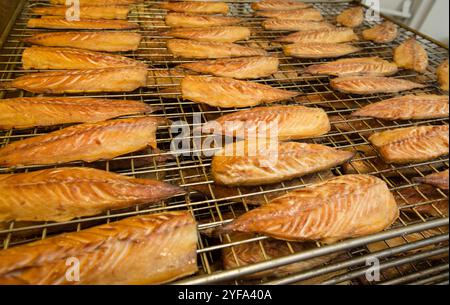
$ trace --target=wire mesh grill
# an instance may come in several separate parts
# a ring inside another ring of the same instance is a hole
[[[390,230],[399,230],[398,237],[378,242],[345,249],[340,257],[323,267],[282,279],[265,278],[251,281],[229,276],[225,283],[302,283],[306,280],[313,283],[372,284],[364,279],[365,264],[363,259],[373,252],[385,253],[379,257],[382,268],[381,283],[445,283],[448,279],[448,195],[440,190],[427,188],[413,183],[411,178],[446,169],[449,162],[447,156],[428,162],[398,166],[383,164],[367,138],[372,131],[417,125],[448,124],[448,119],[435,119],[416,121],[398,121],[388,122],[376,119],[348,117],[350,113],[364,105],[392,97],[388,94],[360,96],[337,93],[330,88],[328,76],[312,76],[303,72],[307,66],[325,61],[320,59],[297,59],[284,56],[279,45],[271,41],[288,33],[283,31],[264,31],[260,24],[264,18],[254,17],[248,1],[228,1],[231,8],[230,15],[241,17],[244,25],[252,30],[251,39],[240,44],[263,48],[280,59],[280,71],[270,77],[254,81],[275,87],[301,92],[299,97],[279,104],[301,104],[325,109],[332,120],[332,132],[309,141],[338,148],[358,151],[357,156],[345,167],[333,168],[333,175],[340,175],[350,172],[358,173],[362,163],[368,172],[385,180],[401,205],[400,217]],[[221,250],[226,247],[233,250],[236,245],[252,242],[258,243],[269,267],[271,262],[263,243],[266,237],[260,236],[232,242],[229,236],[209,237],[205,232],[226,222],[253,207],[252,198],[267,203],[271,196],[308,185],[311,180],[301,178],[292,183],[286,182],[275,186],[254,188],[250,190],[241,188],[222,190],[214,186],[210,174],[210,158],[198,153],[201,149],[194,146],[192,154],[173,156],[169,153],[171,142],[175,137],[193,141],[192,134],[180,136],[178,131],[162,128],[157,134],[159,151],[142,151],[110,160],[92,163],[73,162],[68,165],[95,167],[129,176],[153,178],[187,187],[190,194],[171,199],[161,204],[136,206],[132,209],[108,212],[102,215],[77,219],[62,223],[9,223],[0,228],[0,247],[4,249],[66,231],[74,231],[137,214],[189,208],[199,223],[199,274],[207,275],[222,271]],[[174,74],[154,77],[147,87],[128,93],[111,93],[88,95],[94,97],[139,100],[149,104],[163,106],[163,110],[155,114],[175,121],[179,120],[192,129],[202,123],[238,109],[223,109],[201,105],[181,99],[178,85],[181,78],[173,68],[189,60],[175,58],[166,50],[165,41],[170,38],[163,33],[168,29],[164,22],[165,10],[157,9],[157,2],[147,1],[132,8],[129,20],[140,23],[139,33],[144,37],[138,50],[122,54],[146,62],[152,71],[170,71]],[[347,57],[377,56],[392,61],[392,49],[402,41],[415,35],[428,52],[430,65],[426,72],[420,75],[410,71],[400,71],[395,77],[426,83],[426,88],[412,91],[416,93],[442,94],[436,81],[435,69],[448,55],[448,50],[413,31],[401,27],[398,39],[391,43],[380,45],[365,41],[355,42],[363,50]],[[15,23],[0,54],[0,73],[2,83],[35,71],[25,71],[21,65],[21,54],[25,47],[20,39],[44,30],[26,29],[26,21],[33,16],[29,8],[49,4],[43,1],[28,1]],[[0,145],[49,132],[55,128],[36,128],[27,130],[9,130],[0,133]],[[349,3],[313,3],[328,21],[334,23],[334,16],[350,5]],[[0,97],[5,98],[37,95],[17,90],[1,89]],[[416,234],[402,235],[402,230],[429,223],[429,228],[421,230]],[[41,166],[27,166],[13,169],[15,173],[45,168]],[[377,23],[366,20],[356,33]],[[316,181],[326,179],[320,172],[313,177]],[[10,168],[0,168],[0,173],[12,172]],[[291,243],[286,243],[291,252],[296,253]],[[196,115],[200,117],[201,123],[194,120]],[[317,249],[324,246],[316,243]]]

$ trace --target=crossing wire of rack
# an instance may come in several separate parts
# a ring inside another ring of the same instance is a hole
[[[356,151],[357,155],[348,165],[334,168],[332,174],[358,173],[362,170],[385,180],[401,207],[400,217],[390,229],[371,236],[353,239],[330,245],[315,243],[311,249],[298,252],[292,243],[286,242],[290,255],[279,258],[271,257],[265,243],[267,237],[255,236],[233,241],[228,235],[213,235],[213,229],[254,207],[253,202],[257,199],[262,205],[274,196],[325,179],[326,173],[269,187],[247,188],[220,188],[214,185],[210,175],[211,158],[205,154],[215,148],[202,148],[193,140],[199,137],[190,133],[181,133],[179,128],[163,127],[157,133],[159,151],[147,150],[106,161],[91,163],[73,162],[64,166],[90,166],[130,176],[154,178],[185,187],[189,190],[187,195],[177,197],[159,204],[137,206],[133,209],[109,211],[103,215],[81,218],[61,223],[16,223],[0,224],[0,248],[6,248],[45,238],[58,233],[79,230],[132,215],[184,209],[190,209],[199,224],[198,258],[199,270],[198,274],[177,283],[282,284],[323,283],[328,284],[448,284],[448,194],[438,189],[424,187],[412,182],[412,178],[447,169],[449,165],[448,156],[427,162],[397,166],[384,164],[366,138],[374,131],[419,125],[448,124],[448,119],[388,122],[376,119],[348,117],[350,113],[364,105],[380,101],[393,96],[386,94],[359,96],[336,93],[329,87],[329,77],[308,75],[304,71],[305,67],[326,60],[310,59],[297,59],[284,56],[279,44],[273,43],[274,39],[287,33],[282,31],[264,31],[260,25],[263,18],[255,17],[250,7],[250,1],[227,1],[231,9],[229,14],[243,19],[242,25],[251,28],[251,39],[240,44],[263,48],[280,59],[280,71],[270,77],[254,81],[275,87],[300,92],[301,96],[281,104],[299,104],[326,109],[332,123],[332,132],[309,141],[338,148]],[[139,23],[143,40],[138,50],[123,54],[148,63],[150,71],[148,86],[130,93],[98,94],[88,96],[122,99],[139,100],[149,104],[163,106],[163,110],[154,115],[166,117],[191,131],[206,121],[237,110],[208,107],[184,100],[180,96],[179,84],[182,73],[172,69],[181,63],[191,61],[173,57],[166,49],[165,42],[168,38],[164,33],[168,28],[164,22],[165,11],[158,8],[158,1],[146,1],[133,7],[128,20]],[[428,52],[430,66],[424,74],[419,75],[410,71],[400,71],[395,77],[426,83],[426,89],[412,90],[414,94],[442,94],[436,81],[435,69],[448,55],[448,49],[429,38],[402,25],[398,37],[394,42],[380,45],[365,41],[355,42],[363,50],[348,57],[377,56],[391,61],[393,48],[409,37],[415,36]],[[26,46],[20,39],[44,30],[26,29],[26,22],[32,15],[30,8],[49,4],[45,1],[22,1],[19,15],[11,21],[11,27],[0,54],[0,72],[2,84],[24,74],[36,72],[23,70],[20,56]],[[339,253],[338,257],[326,264],[277,278],[244,279],[249,275],[265,270],[276,273],[274,268],[331,253]],[[225,271],[221,259],[222,251],[230,249],[235,258],[237,246],[252,243],[258,245],[265,260],[259,263]],[[36,128],[27,130],[8,130],[0,132],[0,146],[54,130],[50,128]],[[334,23],[334,17],[353,3],[339,2],[313,3],[328,21]],[[175,138],[192,144],[191,153],[170,154],[171,144]],[[366,262],[377,257],[381,273],[377,281],[369,281],[365,275],[370,269]],[[35,96],[29,93],[1,87],[0,98]],[[45,168],[42,166],[29,166],[12,169],[0,168],[0,173],[25,172]],[[367,20],[355,31],[361,35],[361,30],[372,26],[382,20]],[[159,71],[171,71],[163,76],[157,76]]]

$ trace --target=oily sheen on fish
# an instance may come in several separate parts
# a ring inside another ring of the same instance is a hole
[[[248,40],[250,36],[250,29],[246,27],[236,26],[221,26],[223,27],[193,28],[182,28],[172,29],[165,34],[176,38],[189,39],[200,41],[223,42],[233,42],[241,40]]]
[[[263,17],[281,19],[296,19],[306,21],[322,21],[323,19],[320,11],[314,8],[308,8],[304,9],[283,10],[271,11],[255,11],[255,15],[259,17]]]
[[[165,9],[171,11],[188,13],[211,14],[227,14],[229,10],[228,5],[224,2],[215,2],[197,1],[195,2],[164,2],[158,5],[161,9]]]
[[[374,42],[377,43],[388,43],[393,41],[397,38],[398,34],[398,26],[390,21],[386,21],[381,24],[375,26],[369,29],[363,30],[362,35],[365,40],[369,40]]]
[[[291,31],[301,31],[322,30],[326,30],[335,28],[334,25],[327,22],[315,21],[307,21],[292,19],[282,19],[270,18],[263,21],[262,24],[263,28],[267,30]]]
[[[197,271],[196,253],[197,235],[196,222],[188,212],[181,211],[137,216],[75,232],[63,234],[0,251],[0,284],[31,284],[35,285],[76,284],[162,284],[193,273]],[[69,258],[78,258],[79,266],[79,281],[74,281],[67,276]]]
[[[420,88],[426,87],[425,85],[402,79],[390,77],[357,76],[349,76],[345,77],[341,77],[330,80],[331,87],[335,90],[345,93],[354,94],[364,94],[387,93],[395,93]]]
[[[423,73],[427,70],[428,64],[428,55],[426,51],[421,44],[417,42],[414,37],[407,40],[400,45],[394,49],[394,60],[398,67],[417,71],[418,72]]]
[[[447,59],[439,65],[436,71],[437,76],[440,87],[443,91],[449,91],[449,63],[448,59]]]
[[[312,65],[307,67],[306,71],[314,75],[328,75],[339,76],[360,75],[383,76],[391,75],[397,73],[398,69],[395,64],[377,57],[366,57],[364,58],[348,58],[340,59],[335,61]]]
[[[207,28],[213,26],[224,26],[233,25],[241,22],[242,20],[239,18],[233,17],[229,17],[210,15],[201,15],[193,14],[175,13],[171,12],[166,14],[165,21],[166,25],[172,27],[205,27]]]
[[[447,170],[440,172],[431,174],[423,177],[417,177],[413,178],[413,182],[418,183],[420,183],[432,185],[440,188],[444,190],[449,190],[449,170]]]
[[[104,6],[89,6],[81,5],[79,8],[79,17],[85,19],[127,19],[130,9],[129,7],[125,6],[116,6],[112,5]],[[36,15],[65,16],[68,10],[68,8],[64,6],[51,6],[49,7],[36,7],[32,8],[31,12]]]
[[[283,46],[283,51],[286,56],[290,56],[300,58],[328,58],[339,57],[343,56],[360,51],[360,48],[354,46],[350,44],[340,43],[296,43]]]
[[[346,9],[337,16],[336,19],[337,23],[339,23],[344,26],[352,28],[360,26],[363,23],[364,19],[364,12],[362,7],[352,7],[347,9]]]
[[[358,37],[351,28],[336,28],[334,29],[319,30],[305,31],[301,31],[293,33],[283,37],[278,38],[274,41],[280,42],[299,43],[338,43],[355,41],[359,39]]]
[[[34,28],[57,29],[89,29],[106,30],[135,29],[139,29],[139,24],[125,20],[118,20],[96,19],[92,19],[68,20],[64,18],[42,18],[32,18],[28,20],[27,25],[28,28]]]
[[[251,3],[251,8],[256,11],[260,10],[265,11],[291,10],[303,9],[311,7],[311,4],[301,2],[297,1],[285,0],[262,0],[264,1],[260,1]]]

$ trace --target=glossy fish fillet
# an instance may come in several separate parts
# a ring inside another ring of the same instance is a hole
[[[181,81],[182,98],[190,100],[199,103],[204,103],[211,106],[227,108],[234,107],[244,107],[255,106],[264,103],[270,103],[288,99],[298,95],[297,92],[288,91],[257,83],[246,81],[237,80],[230,78],[199,76],[187,76]]]
[[[279,239],[298,241],[319,241],[330,243],[343,239],[367,235],[379,232],[387,228],[395,221],[399,214],[397,205],[385,182],[373,176],[365,175],[343,175],[319,184],[293,191],[272,201],[268,204],[250,211],[244,214],[223,228],[224,232],[232,231],[250,233],[259,233]]]
[[[79,14],[80,18],[87,19],[127,19],[130,9],[126,6],[80,6],[79,10]],[[55,6],[51,7],[38,7],[32,8],[31,12],[36,15],[66,16],[67,8],[66,6]]]
[[[151,117],[141,117],[107,121],[96,123],[87,123],[69,127],[46,134],[14,142],[0,149],[0,165],[5,166],[40,165],[62,163],[80,160],[90,162],[102,159],[108,160],[118,156],[140,150],[148,146],[156,148],[156,132],[158,125],[164,124],[165,120],[161,118]]]
[[[296,19],[304,21],[322,21],[323,19],[322,15],[321,15],[320,11],[314,8],[309,8],[305,9],[286,10],[268,11],[259,11],[255,12],[255,16],[263,17],[281,19]]]
[[[396,97],[362,107],[362,108],[352,113],[352,116],[371,117],[388,120],[399,120],[445,118],[449,116],[449,100],[448,96],[436,95],[405,95],[407,96]]]
[[[246,27],[234,26],[224,26],[222,27],[194,28],[180,28],[171,30],[166,33],[166,35],[178,38],[189,39],[200,41],[225,42],[233,42],[241,40],[248,40],[250,36],[250,29]]]
[[[133,22],[129,22],[125,20],[117,20],[95,19],[81,19],[78,21],[70,21],[63,18],[31,18],[27,23],[27,28],[35,28],[58,29],[118,29],[139,29],[139,24]]]
[[[0,284],[40,284],[44,285],[57,284],[157,284],[169,282],[197,271],[196,253],[197,235],[196,223],[189,212],[164,212],[166,213],[137,216],[75,232],[67,233],[0,251]],[[69,259],[74,257],[78,258],[80,273],[79,277],[80,281],[71,281],[67,276]]]
[[[274,40],[278,42],[303,43],[338,43],[354,41],[359,39],[352,29],[348,28],[336,28],[334,29],[323,30],[307,31],[301,31],[294,33],[288,35]]]
[[[449,129],[448,125],[440,125],[436,126],[425,126],[401,128],[374,133],[368,140],[375,146],[385,161],[390,164],[392,163],[401,164],[413,162],[420,162],[434,159],[440,156],[448,154],[449,150]]]
[[[256,57],[233,58],[201,61],[182,64],[178,67],[180,67],[201,73],[224,77],[229,77],[239,79],[255,79],[270,76],[278,71],[279,61],[276,57],[265,57],[260,56]]]
[[[297,1],[285,0],[262,0],[264,1],[255,2],[251,3],[251,8],[254,10],[270,11],[287,10],[292,10],[303,9],[311,7],[311,4],[301,2]]]
[[[199,59],[236,57],[253,56],[265,56],[267,55],[266,51],[262,49],[243,46],[232,43],[209,42],[177,39],[171,39],[167,41],[167,48],[175,57],[194,58]]]
[[[423,177],[417,177],[413,179],[413,182],[418,183],[422,183],[431,185],[435,186],[444,190],[449,190],[449,170],[447,170],[440,172],[431,174]]]
[[[100,6],[119,5],[129,5],[141,3],[144,1],[142,0],[78,0],[79,3],[81,7],[90,5],[95,6]],[[50,0],[50,4],[57,5],[66,5],[67,0]]]
[[[389,21],[386,21],[381,24],[377,25],[376,25],[372,28],[364,30],[362,33],[362,35],[365,40],[369,40],[378,43],[388,43],[393,41],[397,38],[398,34],[398,26],[393,23]]]
[[[241,22],[241,18],[218,16],[209,16],[195,15],[179,13],[168,13],[165,18],[165,22],[167,26],[174,27],[201,27],[222,26],[233,25]]]
[[[314,75],[332,75],[337,76],[362,75],[383,76],[395,74],[398,70],[395,64],[377,57],[368,57],[364,58],[346,58],[337,60],[333,62],[328,62],[321,64],[312,65],[307,68],[306,71]]]
[[[293,139],[299,139],[318,136],[325,134],[330,130],[330,124],[326,112],[319,108],[313,108],[301,106],[272,106],[270,107],[258,107],[229,114],[224,115],[216,120],[205,123],[202,128],[202,132],[209,134],[223,134],[229,136],[236,136],[239,138],[246,136],[264,135],[270,133],[270,129],[276,127],[278,131],[278,137],[284,140]]]
[[[229,10],[228,5],[224,2],[214,2],[199,1],[195,2],[165,2],[160,4],[159,6],[161,9],[165,9],[170,11],[190,13],[209,14],[227,14]]]
[[[345,162],[352,158],[354,154],[348,151],[339,150],[323,145],[292,142],[278,142],[274,141],[272,148],[270,143],[261,144],[254,141],[240,141],[235,143],[226,145],[222,150],[216,153],[212,159],[211,168],[213,179],[215,183],[228,186],[254,186],[281,182],[287,180],[332,168]]]
[[[363,23],[364,19],[364,12],[362,7],[352,7],[345,10],[336,17],[336,21],[342,25],[346,27],[354,28],[359,26]]]
[[[335,29],[334,25],[327,22],[313,21],[307,21],[292,19],[285,19],[287,20],[281,19],[271,18],[262,22],[263,29],[270,30],[295,31],[303,31],[320,30],[324,30]]]
[[[341,77],[330,80],[331,87],[335,90],[345,93],[354,94],[364,94],[387,93],[395,93],[414,89],[418,88],[422,88],[426,87],[425,85],[416,83],[411,81],[389,77],[354,76],[350,76],[346,77]]]
[[[300,58],[327,58],[338,57],[346,55],[360,51],[360,48],[354,46],[349,44],[341,43],[296,43],[283,46],[283,51],[286,56],[290,56]]]
[[[427,53],[421,44],[417,42],[415,38],[412,38],[407,40],[400,45],[394,49],[394,60],[398,67],[418,71],[416,72],[424,73],[428,66],[428,57]]]
[[[147,74],[147,69],[144,67],[122,67],[118,68],[91,69],[67,71],[60,71],[28,74],[17,78],[10,83],[12,87],[35,93],[70,93],[93,92],[124,92],[133,91],[138,88],[146,86]]]
[[[441,89],[445,91],[449,91],[449,63],[448,59],[439,65],[436,71],[437,76]]]

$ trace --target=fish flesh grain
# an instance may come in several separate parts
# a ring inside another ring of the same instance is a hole
[[[439,65],[436,71],[437,76],[440,86],[440,88],[444,91],[449,91],[449,63],[448,59]]]
[[[50,94],[69,93],[98,92],[126,92],[133,91],[141,87],[145,87],[147,79],[147,68],[139,66],[134,67],[123,67],[113,68],[91,69],[75,70],[35,73],[28,74],[17,78],[10,83],[11,87],[24,90],[35,93],[46,93]]]
[[[449,170],[447,170],[440,172],[431,174],[423,177],[417,177],[413,178],[413,182],[427,184],[435,186],[444,190],[449,190]]]
[[[382,76],[392,75],[398,72],[396,64],[390,62],[377,57],[365,57],[363,58],[346,58],[337,60],[333,62],[328,62],[321,64],[317,64],[307,67],[306,71],[314,75],[323,75],[344,76],[359,75]]]
[[[268,107],[257,107],[250,109],[224,115],[213,121],[209,121],[202,126],[202,132],[208,134],[221,134],[233,137],[259,137],[267,135],[276,130],[279,139],[286,140],[293,140],[319,136],[325,134],[330,131],[331,126],[326,113],[324,109],[300,106],[272,106]]]
[[[294,142],[286,142],[262,143],[254,141],[240,141],[238,142],[226,145],[223,149],[215,154],[212,159],[211,170],[214,182],[221,185],[230,186],[253,186],[276,183],[329,169],[344,163],[351,159],[355,153],[318,144],[310,144]]]
[[[346,9],[337,16],[336,19],[337,23],[338,23],[346,27],[354,28],[359,26],[363,23],[364,19],[364,12],[362,7],[352,7],[347,9]]]
[[[264,1],[255,2],[251,3],[251,8],[256,11],[260,10],[265,11],[291,10],[303,9],[311,7],[311,5],[312,4],[295,1],[289,0],[262,0]]]
[[[79,17],[83,19],[127,19],[130,9],[129,7],[125,6],[109,6],[79,6]],[[31,9],[32,14],[37,15],[64,16],[65,16],[68,9],[66,6],[51,6],[49,7],[36,7]]]
[[[126,6],[141,3],[144,1],[142,0],[78,0],[79,3],[81,7],[86,6],[101,6],[105,7],[110,6],[122,5]],[[50,0],[50,4],[55,5],[66,5],[67,0]]]
[[[132,217],[75,232],[67,233],[0,251],[0,284],[66,285],[73,284],[162,284],[197,272],[197,228],[195,220],[188,212],[180,211],[146,215]],[[68,267],[67,262],[76,256],[79,265],[79,281],[75,281],[67,276]]]
[[[442,95],[406,95],[385,100],[365,106],[352,113],[352,116],[366,117],[370,117],[387,120],[414,120],[423,119],[446,118],[449,116],[449,97]]]
[[[144,113],[150,113],[160,109],[158,106],[152,106],[141,102],[129,100],[118,100],[80,97],[76,98],[58,97],[21,97],[23,98],[0,99],[0,129],[20,129],[43,126],[48,126],[73,123],[97,122],[120,116]]]
[[[181,83],[182,98],[199,103],[204,103],[216,107],[228,108],[235,107],[244,107],[255,106],[264,103],[270,103],[289,99],[298,95],[300,93],[274,88],[267,85],[246,81],[236,80],[231,78],[200,76],[185,76]]]
[[[323,30],[328,30],[333,29],[336,27],[330,23],[326,22],[314,21],[307,21],[292,19],[283,20],[283,19],[270,18],[263,21],[262,23],[262,27],[267,30],[290,31],[300,31]]]
[[[36,34],[26,38],[22,39],[22,41],[30,44],[55,47],[70,47],[94,51],[115,52],[136,51],[141,41],[142,37],[139,33],[129,32],[102,32],[53,32]]]
[[[249,211],[223,227],[222,232],[260,233],[278,239],[296,241],[320,241],[326,243],[332,243],[344,239],[368,235],[382,231],[391,225],[398,217],[399,211],[394,197],[383,180],[369,175],[345,175],[330,179],[322,183],[296,190],[275,199],[265,205]]]
[[[167,49],[176,57],[200,59],[212,59],[232,57],[257,56],[265,56],[268,54],[265,50],[257,48],[242,46],[238,44],[230,43],[226,43],[198,41],[178,39],[171,39],[167,41]]]
[[[376,25],[372,28],[364,30],[362,33],[363,38],[366,40],[372,41],[376,43],[388,43],[393,41],[397,38],[398,34],[398,26],[390,21],[386,21],[381,24],[377,25]]]
[[[199,61],[179,65],[178,67],[194,71],[199,73],[210,74],[217,76],[234,78],[239,79],[255,79],[269,76],[277,72],[278,72],[279,62],[278,58],[274,57],[268,57],[259,56],[255,57],[231,58],[213,60]]]
[[[198,41],[227,42],[233,42],[241,40],[248,40],[251,34],[250,29],[246,27],[236,26],[223,26],[221,27],[195,28],[179,28],[168,31],[165,35],[175,37],[175,38],[190,39]]]
[[[227,26],[237,24],[242,21],[240,18],[232,17],[201,15],[190,14],[178,13],[167,13],[165,20],[166,25],[172,27],[200,27],[223,26]]]
[[[57,29],[100,29],[104,30],[109,29],[139,29],[139,23],[130,22],[126,20],[118,20],[96,19],[83,19],[71,21],[67,20],[64,18],[52,18],[49,17],[45,18],[32,18],[28,20],[27,25],[28,28],[34,28]]]
[[[300,43],[339,43],[346,42],[355,41],[359,39],[358,37],[351,28],[336,28],[334,29],[323,30],[307,31],[301,31],[294,33],[290,34],[286,36],[275,39],[275,41],[279,42]]]
[[[185,13],[213,14],[228,14],[229,10],[228,4],[224,2],[215,2],[198,1],[194,2],[166,2],[159,4],[159,7],[166,10]]]
[[[407,40],[400,45],[394,49],[394,54],[393,58],[398,67],[413,70],[422,73],[426,72],[428,65],[428,55],[426,51],[422,45],[417,42],[415,38],[412,38]]]
[[[147,67],[144,63],[124,56],[112,54],[69,48],[43,47],[33,46],[35,47],[26,48],[23,52],[22,57],[23,69],[30,69],[46,70],[51,69],[67,69],[71,70],[76,69],[90,69],[135,66]]]
[[[351,54],[352,53],[359,52],[361,49],[350,44],[340,43],[296,43],[283,46],[283,51],[286,56],[290,56],[298,58],[328,58],[339,57]]]
[[[346,77],[341,77],[330,80],[331,87],[335,90],[345,93],[354,94],[360,94],[391,93],[395,93],[420,88],[426,87],[426,85],[421,84],[406,80],[389,77],[356,76],[350,76]]]
[[[110,209],[120,209],[146,203],[153,203],[184,193],[183,189],[163,182],[147,179],[138,179],[91,168],[74,167],[56,168],[17,174],[0,174],[0,190],[2,194],[0,201],[0,222],[19,221],[67,221],[77,217],[96,215]]]
[[[259,17],[273,18],[286,20],[287,19],[295,19],[305,21],[323,21],[323,17],[320,11],[314,8],[307,8],[305,9],[286,10],[268,11],[255,11],[255,15]]]
[[[431,160],[449,153],[449,129],[448,125],[438,125],[436,126],[424,126],[401,128],[374,133],[373,135],[369,137],[369,141],[374,145],[383,158],[386,163],[403,164],[413,162],[419,162]]]
[[[36,165],[55,164],[81,160],[87,162],[91,162],[99,160],[108,160],[118,156],[140,150],[149,147],[156,148],[156,131],[158,126],[166,124],[167,120],[160,118],[147,116],[145,117],[122,119],[93,123],[86,123],[72,126],[46,134],[29,138],[11,143],[0,149],[0,166],[13,166]]]

